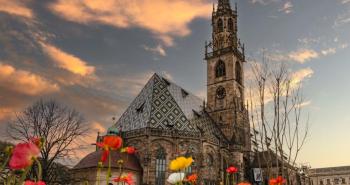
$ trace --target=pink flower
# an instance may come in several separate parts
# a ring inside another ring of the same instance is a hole
[[[9,164],[10,168],[13,169],[17,170],[19,169],[23,169],[32,165],[33,163],[33,159],[37,157],[40,153],[40,150],[37,145],[36,145],[31,142],[27,142],[29,143],[20,143],[16,145],[13,151]]]
[[[30,180],[26,180],[28,181],[25,181],[24,185],[45,185],[47,184],[43,181],[41,181],[35,182]]]
[[[115,182],[123,182],[128,184],[129,185],[133,185],[134,181],[133,180],[132,175],[131,173],[127,173],[129,174],[119,177],[118,177],[112,180]]]

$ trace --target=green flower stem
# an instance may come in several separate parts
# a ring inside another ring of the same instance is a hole
[[[179,185],[183,185],[183,181],[180,181]],[[180,173],[180,179],[182,179],[181,174],[181,170]],[[184,174],[185,174],[185,173],[184,172]]]
[[[98,165],[97,174],[97,179],[98,177],[97,181],[97,185],[100,185],[100,181],[101,171],[101,167],[102,166]]]
[[[233,185],[235,185],[235,174],[232,174],[232,181],[233,179],[232,184]]]
[[[1,172],[4,170],[10,158],[10,156],[9,154],[4,162],[5,163],[1,166],[0,171]]]
[[[111,153],[109,153],[108,160],[108,168],[106,180],[106,185],[108,185],[110,179],[111,173]]]
[[[41,181],[42,179],[42,166],[40,162],[37,158],[34,158],[34,159],[38,166],[38,181]]]
[[[227,172],[226,177],[225,185],[229,185],[229,172],[228,174]]]
[[[25,168],[25,170],[22,175],[18,184],[23,184],[23,182],[24,182],[29,171],[31,167],[30,165],[29,167]]]

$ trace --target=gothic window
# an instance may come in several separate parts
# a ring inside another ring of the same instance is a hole
[[[242,85],[242,70],[241,66],[237,60],[235,67],[236,71],[236,81],[240,84]]]
[[[206,161],[207,166],[209,166],[209,167],[213,166],[214,160],[212,155],[211,154],[207,154]]]
[[[165,184],[165,180],[166,164],[166,153],[164,148],[162,147],[161,147],[157,150],[156,155],[156,185],[163,185]]]
[[[193,169],[195,165],[195,159],[193,156],[193,148],[194,147],[190,146],[190,149],[186,151],[185,157],[192,157],[194,160],[194,162],[190,165],[192,166],[190,166],[185,169],[185,173],[189,174],[192,173]]]
[[[225,63],[221,60],[220,59],[216,65],[215,71],[216,73],[216,77],[221,77],[226,75],[225,67]]]
[[[217,29],[219,32],[223,32],[223,23],[222,19],[219,19],[217,23]]]
[[[232,18],[229,18],[228,21],[228,30],[232,32],[233,30],[233,22]]]

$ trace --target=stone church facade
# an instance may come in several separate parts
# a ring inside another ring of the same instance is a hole
[[[154,74],[115,124],[108,129],[108,134],[117,134],[122,136],[126,144],[137,148],[138,152],[136,156],[142,168],[141,184],[158,185],[166,185],[166,179],[171,172],[168,167],[170,161],[178,156],[192,156],[195,162],[187,171],[199,174],[199,184],[216,185],[225,180],[226,174],[225,169],[230,165],[237,166],[240,170],[236,178],[242,181],[245,177],[245,171],[249,160],[250,142],[250,135],[248,113],[244,105],[244,89],[243,66],[245,62],[244,47],[240,43],[237,36],[237,8],[233,11],[228,0],[219,0],[217,7],[213,7],[212,20],[212,41],[205,45],[205,59],[207,63],[207,103],[186,90],[158,74]]]

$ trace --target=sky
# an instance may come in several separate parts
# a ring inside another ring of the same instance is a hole
[[[211,28],[210,21],[213,4],[216,0],[46,0],[39,1],[30,0],[0,0],[0,137],[6,139],[5,129],[15,112],[19,112],[41,98],[53,98],[64,104],[72,107],[84,114],[91,131],[89,139],[93,142],[98,132],[105,132],[107,128],[113,124],[112,117],[118,118],[141,89],[153,73],[157,72],[186,89],[204,99],[206,95],[206,64],[204,60],[204,42],[211,39]],[[313,167],[321,167],[350,165],[350,148],[346,146],[350,138],[350,116],[347,112],[350,99],[349,70],[350,18],[350,0],[231,0],[231,4],[238,3],[238,35],[246,47],[247,61],[260,60],[263,52],[267,53],[271,61],[280,61],[288,63],[296,78],[301,83],[305,99],[304,106],[310,117],[311,131],[306,144],[299,157],[299,162],[309,164]]]

